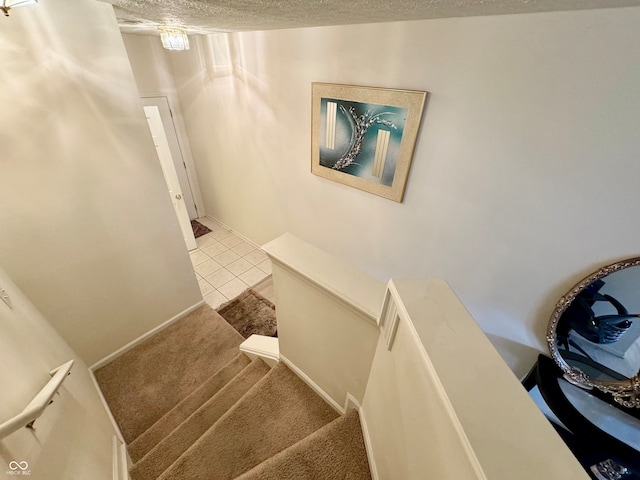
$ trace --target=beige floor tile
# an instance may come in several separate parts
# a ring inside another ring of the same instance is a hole
[[[203,277],[205,277],[218,270],[224,267],[213,259],[210,259],[196,266],[194,270]]]
[[[214,240],[213,243],[206,246],[200,249],[212,258],[228,250],[228,248],[220,243]]]
[[[214,260],[221,264],[221,265],[226,266],[240,258],[240,256],[233,252],[229,250],[213,257],[215,259]]]
[[[250,286],[253,286],[259,283],[263,280],[268,277],[268,274],[256,267],[253,267],[237,277]]]
[[[212,286],[209,282],[204,279],[198,279],[198,284],[200,288],[201,293],[203,297],[215,290],[214,286]]]
[[[191,262],[194,267],[210,259],[210,256],[205,253],[204,251],[197,249],[194,250],[190,252],[190,256]]]
[[[247,255],[248,254],[254,250],[255,250],[255,247],[247,242],[243,241],[241,243],[231,248],[231,250],[241,256]]]
[[[210,221],[208,225],[207,225],[211,230],[210,234],[211,233],[213,233],[221,231],[230,232],[228,231],[230,230],[214,221]]]
[[[221,228],[220,224],[212,219],[211,219],[207,217],[203,217],[195,219],[201,224],[206,226],[212,230],[218,229]]]
[[[236,276],[238,276],[252,268],[253,265],[244,259],[240,258],[235,261],[227,265],[226,268],[232,273]]]
[[[212,243],[216,242],[217,241],[207,234],[206,234],[196,238],[196,241],[197,247],[201,249],[206,246]]]
[[[242,257],[254,265],[257,265],[268,259],[267,255],[264,252],[260,250],[255,250],[244,256]]]
[[[219,240],[222,244],[230,248],[231,248],[245,242],[239,237],[233,234]]]
[[[268,259],[263,262],[257,265],[258,268],[268,274],[272,274],[272,266],[271,261]]]
[[[209,235],[217,241],[219,241],[231,235],[233,235],[230,231],[223,229],[219,229],[221,230],[212,231],[212,232],[207,235]]]
[[[205,302],[215,309],[224,303],[228,302],[228,298],[223,295],[222,293],[217,290],[213,291],[204,297]]]
[[[222,286],[235,278],[236,276],[225,268],[223,268],[205,277],[205,280],[213,286],[213,287],[218,288]]]
[[[248,285],[238,278],[235,278],[219,288],[218,291],[222,294],[229,299],[233,299],[249,287]]]
[[[261,250],[225,228],[209,217],[197,220],[213,231],[196,239],[198,248],[190,252],[190,256],[201,292],[206,302],[214,308],[218,308],[222,304],[234,298],[251,286],[267,299],[274,301],[274,294],[273,283],[270,277],[271,271],[271,263],[266,254]]]

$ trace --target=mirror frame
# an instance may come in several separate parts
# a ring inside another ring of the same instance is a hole
[[[612,273],[628,268],[640,265],[640,257],[635,257],[616,262],[612,264],[602,267],[579,282],[573,287],[557,302],[552,314],[548,325],[546,339],[551,356],[562,371],[566,380],[584,388],[595,388],[611,395],[616,402],[626,407],[633,408],[640,408],[640,369],[634,377],[624,381],[613,381],[595,380],[577,368],[570,366],[561,355],[556,343],[557,337],[556,330],[561,316],[581,291],[595,281],[603,278]]]

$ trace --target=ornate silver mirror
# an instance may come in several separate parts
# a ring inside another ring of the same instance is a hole
[[[612,395],[615,401],[627,407],[640,408],[640,256],[618,262],[601,268],[578,283],[564,296],[557,303],[550,320],[547,332],[547,342],[553,359],[562,370],[567,380],[585,388],[595,388]]]

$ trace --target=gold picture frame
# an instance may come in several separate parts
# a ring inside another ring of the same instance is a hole
[[[312,158],[311,173],[398,202],[402,202],[427,95],[425,91],[404,90],[322,83],[313,82],[312,87]]]

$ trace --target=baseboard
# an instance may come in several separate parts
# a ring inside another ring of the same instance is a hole
[[[352,394],[348,393],[347,394],[344,408],[345,412],[347,412],[353,409],[360,410],[361,406],[359,402]]]
[[[112,480],[119,480],[120,475],[119,472],[119,441],[116,435],[114,435],[112,441]]]
[[[314,382],[301,370],[288,359],[284,355],[280,354],[280,360],[284,363],[299,377],[341,415],[352,409],[358,410],[362,432],[372,480],[379,480],[377,469],[374,456],[369,432],[363,410],[358,400],[352,394],[347,393],[344,407],[342,407],[334,400],[320,387]]]
[[[347,393],[344,407],[342,407],[334,400],[320,387],[314,382],[301,370],[288,359],[284,355],[280,354],[280,360],[284,363],[313,390],[320,396],[341,415],[352,409],[358,410],[363,437],[365,443],[365,447],[370,469],[372,480],[379,480],[371,443],[369,432],[364,414],[359,402],[352,394]]]
[[[175,316],[135,339],[119,349],[93,364],[93,365],[88,368],[93,371],[105,365],[147,339],[190,313],[205,304],[205,300],[201,300],[201,301],[184,310]]]
[[[130,479],[128,471],[128,456],[125,445],[114,434],[112,445],[112,462],[113,472],[112,476],[113,480],[128,480]]]
[[[345,407],[340,405],[331,397],[319,386],[312,380],[299,368],[284,356],[285,355],[280,354],[280,360],[284,363],[313,390],[320,396],[333,408],[340,414],[344,414],[346,411]]]
[[[377,469],[370,436],[365,415],[363,409],[359,408],[359,415],[362,432],[365,445],[365,448],[369,464],[372,480],[379,480]]]
[[[117,438],[122,444],[126,443],[118,425],[114,418],[112,413],[95,377],[94,372],[89,368],[89,374],[92,381],[99,397],[108,416],[111,422],[115,432]],[[116,450],[114,450],[114,457],[116,454]],[[114,459],[115,462],[115,456]]]
[[[222,227],[227,230],[231,232],[256,248],[257,249],[261,249],[261,246],[255,243],[254,241],[239,233],[232,228],[211,215],[206,215],[207,218],[217,223]]]
[[[120,458],[119,468],[120,476],[122,480],[130,480],[129,472],[130,460],[126,447],[125,443],[120,443],[118,447],[119,447],[119,460]]]
[[[116,421],[100,388],[94,373],[95,370],[108,363],[148,338],[201,306],[206,302],[201,301],[165,322],[139,337],[133,341],[92,365],[89,369],[89,374],[98,395],[111,422],[118,439],[122,446],[126,444],[125,440]],[[114,450],[114,455],[116,454],[116,450]],[[126,450],[125,457],[126,459]]]

